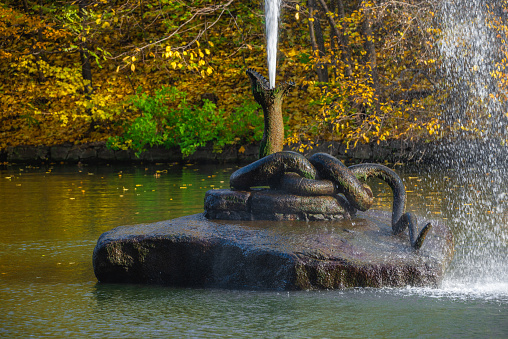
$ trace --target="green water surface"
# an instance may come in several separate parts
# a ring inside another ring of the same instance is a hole
[[[296,292],[185,289],[159,286],[121,285],[98,284],[93,272],[92,251],[100,234],[117,226],[170,219],[203,211],[203,199],[206,191],[215,188],[227,188],[230,174],[237,168],[233,165],[211,166],[159,164],[115,167],[111,166],[0,166],[0,337],[99,338],[181,337],[200,338],[221,337],[246,338],[431,337],[508,337],[508,282],[503,275],[504,268],[498,259],[508,257],[502,245],[482,244],[494,248],[494,267],[501,267],[499,272],[488,279],[464,277],[461,268],[468,263],[465,253],[478,245],[469,244],[455,209],[469,202],[448,203],[449,196],[434,185],[445,185],[454,175],[449,173],[417,174],[409,171],[403,174],[409,197],[408,209],[449,223],[459,237],[457,256],[440,289],[352,289],[340,291],[302,291]],[[386,185],[373,181],[372,185],[377,196],[376,208],[390,210],[391,194]],[[486,210],[471,210],[472,215],[493,213]]]

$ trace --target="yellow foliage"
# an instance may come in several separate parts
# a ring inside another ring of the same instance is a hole
[[[425,11],[418,7],[388,2],[380,6],[374,6],[373,2],[363,2],[364,6],[369,9],[370,20],[374,21],[381,32],[374,31],[372,36],[366,36],[362,26],[365,16],[364,9],[352,10],[343,17],[333,13],[326,13],[335,19],[338,29],[343,31],[352,51],[350,60],[346,60],[344,48],[326,44],[326,54],[310,50],[310,62],[307,69],[315,68],[319,65],[327,65],[329,80],[325,85],[308,79],[301,81],[302,86],[308,86],[308,92],[318,91],[318,99],[313,103],[319,111],[319,116],[298,116],[294,126],[299,128],[286,140],[290,144],[300,145],[315,139],[341,141],[354,147],[359,143],[379,142],[391,139],[426,139],[439,137],[437,119],[437,102],[429,95],[413,99],[405,94],[414,91],[424,92],[433,88],[423,75],[415,82],[412,77],[415,72],[410,69],[420,69],[422,73],[433,74],[436,61],[433,50],[427,45],[420,44],[420,40],[431,42],[437,31],[424,32],[418,27],[425,19]],[[366,59],[368,51],[365,46],[367,42],[375,44],[376,61],[374,65]],[[373,66],[379,76],[377,89],[373,82]],[[291,58],[294,52],[290,51],[286,56]],[[307,124],[300,124],[299,120],[307,120]],[[346,75],[349,68],[352,75]],[[326,29],[324,34],[331,34]]]
[[[70,1],[41,17],[38,13],[28,14],[15,10],[15,6],[0,6],[0,40],[6,48],[0,49],[0,87],[2,94],[0,105],[0,148],[23,143],[48,144],[97,141],[122,132],[122,122],[133,120],[141,114],[130,106],[129,99],[139,87],[150,94],[163,86],[173,85],[188,94],[188,100],[198,104],[203,94],[212,93],[218,97],[217,105],[226,112],[225,120],[247,98],[252,99],[250,85],[244,71],[251,66],[266,75],[266,61],[260,7],[262,1],[234,2],[227,8],[230,13],[240,13],[234,20],[205,1],[193,2],[193,7],[182,1],[169,1],[165,13],[157,1],[148,0],[141,2],[109,2],[88,8],[85,17],[79,18],[77,4]],[[370,81],[371,65],[365,62],[365,37],[361,31],[364,12],[350,3],[346,17],[340,18],[334,13],[338,28],[343,30],[353,51],[352,76],[347,77],[342,50],[330,44],[330,31],[324,18],[318,19],[323,24],[327,51],[323,56],[313,52],[308,40],[308,21],[295,19],[307,12],[302,1],[294,11],[283,11],[283,26],[279,46],[278,82],[292,79],[297,85],[285,101],[283,108],[290,127],[288,143],[296,143],[301,150],[309,149],[317,138],[351,143],[383,141],[387,139],[439,134],[440,127],[432,112],[437,99],[393,100],[388,96],[403,97],[413,75],[406,70],[416,65],[430,71],[439,60],[434,56],[423,53],[418,43],[434,44],[432,37],[436,31],[425,32],[413,26],[415,15],[403,10],[393,13],[389,7],[370,7],[376,17],[376,27],[382,27],[386,31],[374,34],[381,84],[386,91],[380,96],[374,92]],[[92,83],[83,80],[80,52],[88,52],[92,62]],[[316,82],[315,65],[327,64],[330,77],[329,84]],[[427,89],[431,85],[422,80],[409,89]],[[506,84],[506,73],[500,68],[500,76]],[[42,33],[42,39],[35,38],[39,29]],[[427,34],[426,39],[420,39],[416,34]],[[401,27],[404,20],[411,24]],[[206,32],[201,29],[207,24]]]

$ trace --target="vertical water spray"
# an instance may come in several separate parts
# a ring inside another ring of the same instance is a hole
[[[276,75],[277,57],[278,31],[278,27],[280,14],[280,10],[281,0],[265,0],[265,22],[267,54],[268,71],[270,88],[274,88],[275,86]]]
[[[447,81],[445,90],[449,93],[448,102],[443,118],[448,124],[456,128],[455,136],[468,137],[473,137],[475,142],[489,143],[495,146],[508,138],[507,127],[508,120],[505,114],[506,104],[501,98],[500,94],[499,81],[493,74],[498,68],[501,61],[501,39],[497,38],[498,33],[494,27],[496,14],[492,5],[496,0],[450,0],[440,2],[440,23],[442,34],[441,42],[439,46],[442,57],[442,74]]]
[[[450,181],[447,188],[448,202],[445,208],[452,225],[456,225],[456,259],[447,280],[450,287],[481,288],[485,286],[500,286],[503,291],[508,290],[508,262],[506,258],[508,251],[508,169],[506,165],[508,131],[507,104],[502,98],[507,96],[492,73],[498,69],[501,58],[501,42],[493,25],[494,18],[503,18],[503,12],[497,0],[449,0],[440,2],[438,17],[442,35],[439,47],[442,58],[442,75],[445,80],[444,86],[447,96],[442,118],[451,130],[448,141],[443,142],[441,161],[456,172],[456,180]]]

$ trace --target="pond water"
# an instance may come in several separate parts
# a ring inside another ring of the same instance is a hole
[[[472,184],[450,171],[418,172],[400,167],[408,192],[408,210],[448,222],[457,238],[456,256],[440,288],[352,289],[337,291],[301,291],[295,292],[204,289],[189,289],[155,286],[98,284],[93,272],[92,251],[100,234],[117,226],[157,221],[202,212],[204,194],[208,189],[228,187],[229,175],[237,168],[231,165],[211,166],[161,164],[129,166],[3,166],[0,171],[0,337],[104,337],[108,338],[161,337],[280,337],[452,337],[508,337],[508,235],[504,199],[506,180],[500,183],[496,196],[475,196],[476,201],[453,200],[453,196],[462,196],[461,190],[481,192],[485,183]],[[371,182],[377,197],[376,208],[389,210],[391,203],[389,188],[380,182]]]

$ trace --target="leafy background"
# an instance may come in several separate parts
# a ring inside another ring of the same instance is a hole
[[[210,141],[218,152],[227,144],[245,145],[261,140],[262,114],[260,107],[254,103],[245,71],[250,67],[266,74],[266,56],[263,17],[263,1],[77,0],[21,0],[5,0],[0,5],[0,146],[75,144],[104,141],[112,148],[132,148],[139,152],[153,145],[180,148],[185,156]],[[443,126],[440,110],[447,97],[437,46],[444,35],[435,14],[440,0],[381,1],[341,0],[287,0],[283,2],[278,57],[278,82],[291,80],[298,84],[284,103],[287,142],[301,150],[326,140],[342,142],[354,147],[358,143],[376,143],[396,139],[431,141],[443,138],[451,127]],[[507,37],[506,19],[507,3],[503,1],[485,1],[489,15],[489,27],[502,43]],[[506,44],[500,43],[500,55],[494,76],[502,89],[506,88]]]

